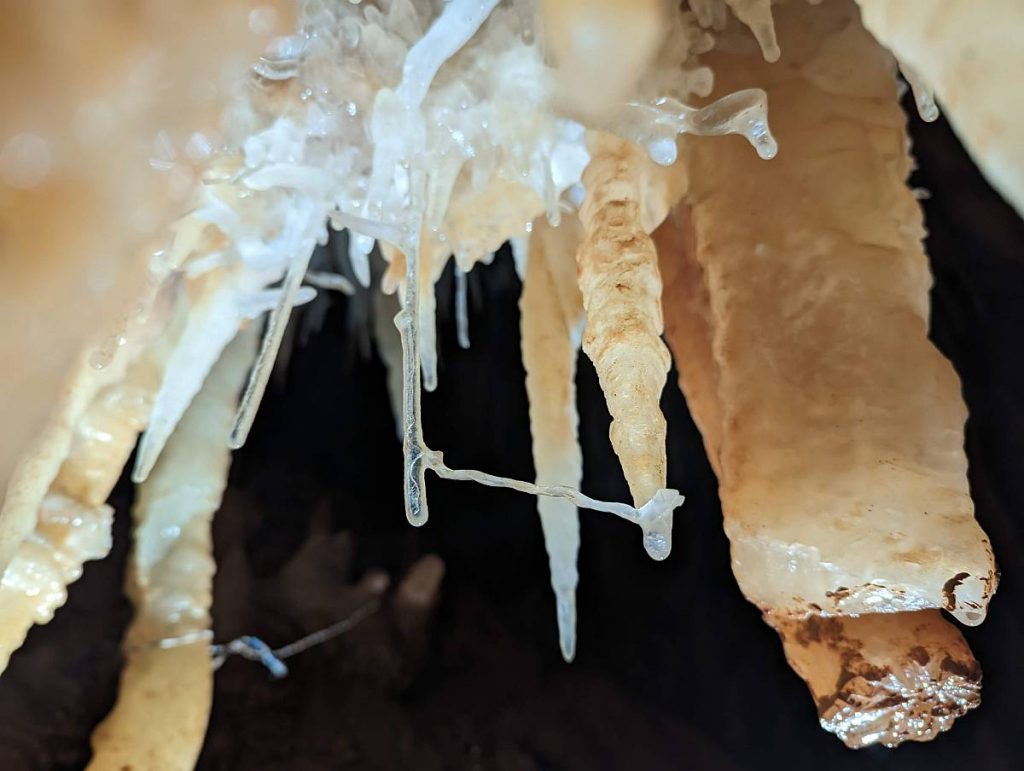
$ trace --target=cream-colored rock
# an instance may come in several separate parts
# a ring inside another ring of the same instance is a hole
[[[67,598],[68,586],[81,577],[85,561],[105,558],[111,546],[112,509],[105,503],[120,475],[138,435],[146,423],[171,349],[180,329],[180,314],[176,314],[179,283],[171,280],[131,328],[131,341],[112,364],[98,371],[83,360],[73,385],[56,411],[54,420],[14,475],[3,507],[0,538],[12,551],[0,582],[0,673],[6,668],[10,655],[22,645],[32,625],[48,623]]]
[[[655,56],[668,23],[668,5],[657,0],[541,0],[539,7],[542,38],[547,54],[555,61],[559,100],[585,114],[594,115],[612,109],[631,95],[644,71]]]
[[[906,740],[925,741],[950,728],[954,720],[980,703],[980,670],[958,630],[936,611],[870,614],[856,618],[811,616],[805,619],[765,615],[781,635],[789,664],[807,683],[816,702],[823,726],[854,748],[876,743],[894,746]],[[718,368],[711,351],[712,331],[709,315],[709,292],[695,254],[692,224],[687,206],[683,205],[654,233],[664,285],[665,336],[678,363],[680,385],[693,418],[700,428],[712,467],[721,479],[722,407],[718,400]]]
[[[227,440],[244,380],[256,354],[255,329],[243,331],[216,365],[171,438],[147,482],[140,486],[134,512],[135,542],[126,586],[137,612],[125,638],[126,661],[116,705],[93,735],[94,756],[89,769],[117,771],[127,767],[149,771],[192,770],[202,746],[212,699],[213,671],[209,640],[214,565],[210,524],[226,485],[230,459]]]
[[[691,182],[689,198],[699,285],[705,289],[719,415],[712,418],[721,432],[716,461],[736,577],[748,598],[770,615],[851,614],[946,608],[966,624],[980,623],[997,580],[989,542],[973,518],[963,447],[964,408],[955,371],[927,339],[929,271],[921,245],[922,214],[905,182],[911,164],[889,56],[861,27],[856,7],[847,2],[829,2],[810,13],[798,6],[779,8],[776,20],[783,52],[781,63],[768,67],[758,55],[722,52],[709,58],[723,91],[753,84],[767,89],[780,148],[778,158],[763,163],[737,139],[696,140],[685,144]]]
[[[1017,80],[1024,69],[1024,5],[1018,0],[899,0],[859,0],[865,26],[931,89],[960,137],[991,183],[1024,215],[1024,108]]]
[[[33,625],[48,623],[67,598],[67,587],[82,576],[84,562],[106,557],[111,547],[111,528],[114,511],[107,505],[90,506],[58,493],[49,493],[42,504],[34,530],[18,547],[0,582],[0,672],[6,669],[12,655],[24,642]]]
[[[663,287],[662,302],[665,338],[676,361],[680,387],[686,398],[688,409],[701,433],[711,466],[718,475],[722,474],[719,456],[722,441],[722,407],[719,402],[718,385],[718,367],[712,352],[713,333],[708,289],[703,280],[703,271],[696,259],[693,228],[689,206],[684,202],[674,209],[665,221],[652,235],[658,255]]]
[[[857,618],[787,617],[790,607],[775,608],[762,598],[759,603],[781,636],[789,663],[807,684],[818,707],[822,725],[853,748],[879,743],[889,746],[931,739],[980,702],[980,669],[958,630],[936,611],[869,614]],[[740,302],[753,306],[760,302],[769,310],[771,297],[760,301],[752,292],[737,297],[731,290],[734,281],[742,283],[743,271],[733,262],[728,272],[713,273],[706,240],[700,250],[693,219],[707,216],[708,207],[696,202],[692,218],[690,205],[680,205],[654,234],[662,274],[666,338],[677,360],[681,385],[691,412],[703,436],[709,459],[719,477],[741,487],[744,481],[733,473],[738,461],[752,463],[772,452],[771,447],[746,444],[753,456],[722,450],[730,442],[746,441],[739,425],[728,425],[725,416],[735,415],[726,399],[737,401],[736,391],[725,391],[735,362],[719,354],[719,319],[712,310],[713,300],[722,300],[736,312]],[[820,464],[814,454],[835,441],[828,425],[805,420],[802,445],[809,456],[783,479],[809,498],[790,514],[814,518],[821,488],[814,478]],[[746,588],[768,584],[790,571],[791,563],[782,556],[773,565],[771,548],[759,566],[760,576],[743,563],[733,563]],[[707,198],[711,181],[695,172],[693,199]],[[755,379],[744,402],[755,412],[764,373]],[[757,261],[759,240],[753,233],[747,259]],[[749,177],[747,201],[757,201],[756,180]],[[741,513],[723,493],[729,521]],[[813,394],[813,382],[794,377],[792,389],[806,387]],[[787,144],[783,143],[780,157],[766,166],[788,161]],[[849,539],[848,527],[832,533],[835,539]],[[897,561],[888,567],[897,576],[906,569]],[[710,148],[705,150],[739,153],[747,148]],[[804,129],[779,130],[782,140]],[[836,608],[806,606],[814,612],[835,612]],[[812,218],[805,207],[794,206],[807,220]],[[781,412],[786,421],[794,419],[792,411]],[[836,329],[835,325],[821,325],[820,330]],[[716,194],[728,200],[728,190]],[[803,331],[804,338],[818,330]],[[869,171],[878,166],[864,163]],[[760,334],[751,326],[748,334]]]
[[[87,355],[80,353],[73,374],[52,407],[53,413],[44,429],[35,437],[11,471],[0,507],[0,571],[6,570],[23,541],[30,536],[36,525],[38,512],[46,496],[70,450],[76,426],[99,392],[107,385],[123,377],[125,362],[120,361],[117,366],[99,372],[90,366]]]
[[[666,422],[660,408],[660,398],[670,364],[670,355],[660,337],[662,331],[661,288],[656,251],[643,222],[645,182],[642,172],[649,162],[643,150],[630,142],[599,135],[592,145],[592,159],[582,178],[587,191],[580,213],[584,236],[577,253],[579,285],[587,315],[582,347],[593,362],[612,417],[610,435],[636,506],[646,503],[658,490],[666,487]]]

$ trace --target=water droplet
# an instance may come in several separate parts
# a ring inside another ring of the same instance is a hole
[[[666,559],[669,555],[671,551],[671,538],[670,533],[652,532],[644,532],[643,542],[645,550],[652,559],[659,561]]]
[[[660,165],[665,166],[670,166],[677,160],[677,147],[674,138],[663,138],[661,139],[656,139],[649,143],[647,149],[651,160]]]
[[[97,370],[101,370],[109,366],[113,358],[113,353],[104,348],[100,348],[91,353],[89,359],[89,363],[92,368]]]
[[[912,66],[900,61],[900,70],[904,78],[910,86],[914,96],[919,115],[925,122],[935,122],[939,116],[939,109],[935,101],[934,94],[931,88],[924,80],[916,69]]]

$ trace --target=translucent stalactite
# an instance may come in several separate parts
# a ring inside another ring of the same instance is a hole
[[[582,454],[577,436],[578,418],[576,403],[575,374],[578,347],[576,329],[582,321],[583,310],[575,278],[575,253],[579,240],[579,222],[573,217],[564,219],[560,227],[554,228],[542,217],[535,223],[531,238],[531,254],[520,302],[522,353],[530,411],[533,458],[538,485],[558,484],[579,488],[582,478]],[[576,645],[576,587],[578,582],[577,559],[580,543],[578,511],[572,502],[561,498],[541,497],[537,502],[548,555],[562,655],[568,662],[574,658]]]

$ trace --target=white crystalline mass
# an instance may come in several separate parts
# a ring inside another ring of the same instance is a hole
[[[522,14],[504,6],[490,13],[495,1],[455,0],[443,6],[443,18],[437,19],[438,4],[396,0],[382,5],[308,2],[303,9],[302,32],[286,50],[299,99],[289,101],[286,113],[253,133],[254,125],[266,120],[247,103],[239,105],[234,117],[238,132],[245,137],[246,186],[265,190],[275,187],[316,198],[328,210],[408,228],[423,214],[442,239],[461,244],[472,234],[447,232],[444,221],[453,193],[483,190],[496,179],[505,178],[542,201],[555,197],[577,180],[586,160],[582,128],[571,120],[553,115],[546,103],[550,93],[550,75],[538,47],[522,40]],[[429,201],[413,200],[416,173],[425,176]],[[367,253],[365,241],[352,250]],[[271,88],[283,82],[261,85]]]
[[[273,303],[263,341],[236,419],[230,445],[240,447],[248,435],[293,306],[310,295],[301,285],[314,247],[327,241],[328,226],[350,229],[349,256],[358,283],[370,284],[369,255],[379,238],[401,251],[405,264],[398,324],[402,343],[402,431],[406,461],[407,515],[414,524],[425,523],[424,470],[568,500],[627,518],[643,527],[645,548],[658,560],[668,555],[672,510],[682,499],[675,491],[662,491],[643,508],[593,501],[577,492],[449,469],[421,439],[419,389],[436,384],[433,283],[452,254],[463,271],[490,258],[505,241],[519,242],[539,216],[555,224],[583,200],[581,175],[588,162],[587,130],[612,131],[642,144],[660,164],[673,163],[677,133],[743,133],[765,157],[774,153],[762,91],[744,91],[698,110],[685,104],[690,96],[710,93],[712,73],[695,59],[713,43],[692,12],[677,9],[671,17],[665,41],[628,101],[597,124],[561,112],[555,96],[557,75],[533,32],[535,9],[532,0],[376,0],[303,0],[296,35],[274,42],[241,86],[223,121],[228,144],[211,158],[191,213],[178,224],[173,244],[153,267],[157,278],[179,270],[188,277],[189,330],[182,336],[141,446],[134,477],[142,481],[235,330]],[[459,290],[459,341],[468,343],[463,290]],[[518,249],[517,269],[523,271],[526,250]]]

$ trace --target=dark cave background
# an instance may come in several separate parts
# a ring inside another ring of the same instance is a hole
[[[669,484],[688,496],[676,517],[673,554],[664,564],[646,558],[636,528],[605,515],[582,511],[577,661],[561,662],[545,554],[533,498],[428,476],[431,520],[418,530],[405,523],[401,493],[402,464],[381,363],[350,328],[350,300],[335,295],[321,305],[323,328],[293,350],[285,374],[268,393],[249,444],[236,455],[229,491],[214,529],[219,565],[214,612],[218,640],[252,632],[279,646],[351,612],[366,600],[365,577],[381,569],[397,580],[422,554],[439,554],[447,569],[433,621],[407,624],[386,608],[343,637],[292,659],[290,677],[274,682],[258,664],[231,659],[218,675],[214,711],[200,769],[747,769],[1019,769],[1024,767],[1024,733],[1017,724],[1024,683],[1024,517],[1017,511],[1024,501],[1024,222],[989,188],[944,122],[925,126],[913,115],[910,126],[920,167],[912,181],[932,194],[924,201],[933,271],[932,337],[958,369],[970,411],[966,440],[978,518],[994,544],[1003,579],[984,626],[963,631],[985,671],[982,706],[932,743],[851,751],[820,728],[806,688],[784,661],[781,644],[734,585],[713,474],[672,372],[662,401],[669,423]],[[89,760],[88,734],[113,704],[120,661],[119,640],[131,611],[119,588],[127,552],[131,486],[123,479],[112,499],[118,513],[113,555],[90,565],[51,625],[36,628],[0,682],[0,769],[79,769]],[[450,267],[438,289],[440,370],[439,389],[423,398],[426,440],[453,465],[531,479],[532,465],[518,326],[519,283],[507,250],[469,275],[471,349],[456,346]],[[626,486],[607,437],[608,419],[592,367],[581,356],[578,379],[585,493],[602,499],[627,500]]]

